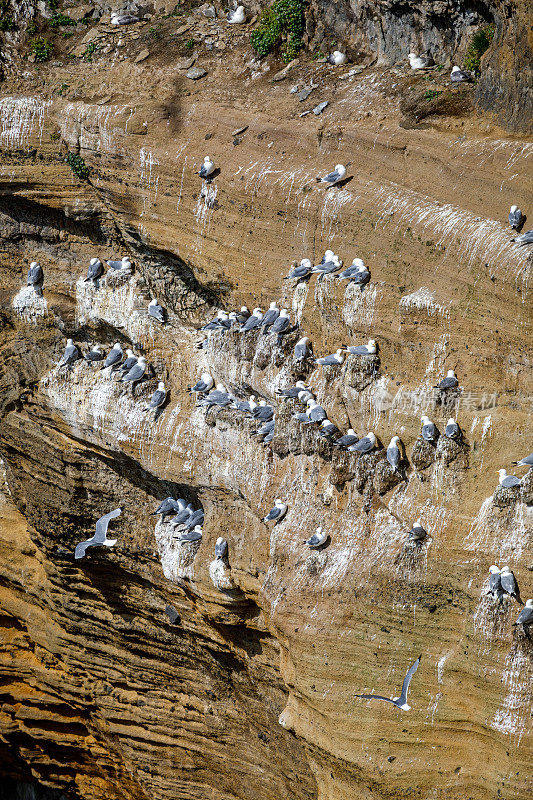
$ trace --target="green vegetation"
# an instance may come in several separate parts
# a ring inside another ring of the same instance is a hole
[[[98,45],[94,42],[90,42],[87,46],[82,56],[83,59],[88,62],[92,62],[94,55],[98,49]]]
[[[437,90],[426,90],[424,93],[424,98],[428,100],[434,99],[434,98],[438,97],[441,93],[441,91]]]
[[[473,36],[470,44],[467,50],[464,61],[464,68],[472,72],[475,76],[479,76],[480,72],[480,64],[481,58],[492,42],[495,32],[495,25],[491,24],[478,30]]]
[[[48,23],[51,28],[55,28],[63,26],[76,26],[77,22],[69,17],[59,12],[53,15],[50,19]]]
[[[64,83],[59,87],[58,91],[58,95],[61,96],[69,89],[69,85],[65,83]]]
[[[57,131],[52,133],[51,132],[50,137],[51,141],[57,141],[60,139],[60,135]]]
[[[195,41],[194,39],[190,39],[185,43],[185,47],[188,49],[193,49],[195,45]]]
[[[59,5],[59,0],[48,0],[48,5],[52,11],[58,9]]]
[[[258,27],[251,33],[251,43],[254,50],[260,57],[264,57],[274,50],[285,39],[286,43],[282,51],[282,60],[288,62],[295,58],[302,47],[302,37],[304,29],[303,8],[303,0],[275,0],[272,6],[261,14]]]
[[[11,10],[10,5],[8,0],[0,0],[0,31],[7,31],[11,30],[15,27],[15,23],[12,15],[10,12]]]
[[[39,63],[46,62],[49,58],[53,50],[53,46],[51,42],[41,37],[37,37],[30,40],[29,44],[30,52],[34,55],[35,59],[34,60]]]
[[[66,158],[66,162],[70,165],[72,171],[76,176],[82,180],[86,180],[89,175],[89,169],[86,164],[83,158],[78,154],[68,153]]]

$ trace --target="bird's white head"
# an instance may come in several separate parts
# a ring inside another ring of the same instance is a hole
[[[92,257],[90,261],[90,265],[94,265],[99,263],[99,258],[95,257]]]
[[[218,537],[216,541],[216,545],[221,545],[224,541],[223,537]]]
[[[221,319],[225,317],[224,316],[226,312],[222,310],[219,310],[217,313],[217,319]]]
[[[253,315],[256,316],[262,313],[261,310],[261,308],[257,307],[253,309]]]
[[[326,261],[331,260],[334,256],[334,252],[331,250],[329,249],[325,251],[324,258]]]
[[[456,378],[455,373],[453,369],[449,369],[451,370],[448,370],[447,375],[448,378]]]
[[[514,205],[512,205],[510,209],[510,212],[513,213],[518,210],[518,206]]]
[[[305,389],[305,385],[304,381],[300,380],[296,382],[295,386],[302,389]]]
[[[411,52],[411,53],[408,54],[408,58],[410,61],[414,59],[418,58],[417,54]]]
[[[525,606],[528,608],[533,608],[533,598],[532,600],[531,598],[526,601]]]
[[[364,268],[365,265],[364,264],[363,260],[359,258],[354,258],[352,262],[352,266],[355,266],[360,268]]]
[[[420,519],[417,519],[413,525],[413,528],[423,529],[423,527]]]
[[[259,406],[264,407],[267,405],[266,401],[263,399],[262,398],[259,402]]]
[[[343,347],[340,348],[338,348],[335,354],[338,358],[344,358],[343,353],[345,352]]]
[[[346,167],[342,164],[337,164],[335,167],[335,171],[339,173],[342,177],[346,172]]]
[[[501,572],[501,574],[511,574],[511,572],[510,567],[506,565],[507,566],[502,567]]]
[[[398,446],[400,439],[398,436],[393,436],[390,443],[393,446]]]
[[[144,356],[140,356],[138,360],[138,364],[141,366],[145,366],[146,364],[146,359]]]
[[[235,321],[237,317],[237,316],[236,312],[233,312],[233,311],[229,313],[229,317],[228,318],[233,321]]]
[[[277,309],[277,303],[276,301],[272,301],[270,304],[270,309]]]
[[[160,391],[164,391],[165,389],[165,387],[164,382],[160,381],[158,383],[158,390]]]
[[[303,258],[300,263],[300,266],[304,266],[304,267],[308,268],[312,267],[312,263],[309,258]]]
[[[370,348],[375,348],[376,344],[376,341],[373,339],[369,339],[368,344],[367,346]]]
[[[322,528],[320,525],[316,530],[316,534],[319,535],[322,533]]]
[[[454,65],[451,71],[453,73],[451,74],[461,71],[459,66],[455,65],[455,67]]]
[[[287,309],[282,309],[280,313],[280,317],[285,317],[285,318],[289,317],[289,313]]]
[[[351,428],[349,428],[347,432],[348,435],[352,436],[356,436],[356,435],[355,431]]]
[[[370,431],[370,432],[367,433],[367,438],[373,443],[371,444],[375,444],[376,440],[376,437],[374,433]]]
[[[310,341],[309,337],[305,336],[299,340],[298,344],[307,345]],[[303,388],[305,385],[303,381],[297,381],[296,386],[302,385]]]
[[[38,266],[38,262],[33,261],[33,262],[30,263],[30,268],[33,268]]]
[[[489,569],[489,572],[492,574],[500,574],[500,570],[498,566],[496,565],[491,565]]]
[[[278,498],[276,499],[275,500],[275,505],[278,506],[283,505],[283,501],[279,498]]]
[[[151,306],[157,305],[157,300],[154,298],[152,298],[149,304],[149,306],[153,307]]]
[[[431,420],[425,415],[424,414],[421,418],[421,422],[423,426],[424,426],[431,423]]]
[[[71,346],[73,345],[73,341],[70,337],[68,340],[67,338],[67,346]]]
[[[208,373],[206,372],[201,374],[201,380],[205,383],[206,383],[212,380],[212,376]]]
[[[221,392],[226,392],[226,388],[225,387],[222,383],[218,383],[216,386],[216,389]]]
[[[194,531],[198,533],[202,533],[202,526],[200,525],[195,525],[194,530]]]
[[[249,311],[247,307],[245,305],[241,307],[240,312],[243,313],[248,313]]]
[[[310,409],[316,407],[317,405],[317,403],[314,398],[310,398],[307,400],[307,404]]]
[[[330,425],[331,424],[329,420],[326,417],[321,423],[321,427],[326,427]]]
[[[211,160],[210,155],[209,157],[208,155],[204,157],[204,163],[208,163],[212,161]]]
[[[121,346],[120,342],[115,342],[113,346],[113,349],[118,350],[122,349],[121,348]]]
[[[507,476],[507,472],[506,469],[502,468],[498,470],[500,484]]]
[[[126,350],[127,357],[129,358],[133,356],[134,355],[132,350],[128,348]]]
[[[454,418],[449,418],[447,422],[447,426],[454,425],[456,424]]]

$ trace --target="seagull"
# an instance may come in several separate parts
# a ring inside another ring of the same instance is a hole
[[[274,434],[275,424],[275,419],[273,419],[267,422],[266,422],[259,428],[255,431],[251,431],[251,435],[255,435],[264,442],[266,438]],[[268,439],[269,442],[272,439]]]
[[[340,51],[337,50],[330,54],[329,54],[326,60],[328,64],[335,66],[342,65],[346,63],[347,59],[346,55]]]
[[[245,17],[244,6],[240,5],[234,10],[227,13],[227,20],[229,24],[241,24],[245,22]]]
[[[316,549],[321,546],[325,542],[328,537],[328,534],[324,533],[322,527],[317,527],[316,532],[308,539],[304,542],[311,548]]]
[[[137,364],[138,360],[137,355],[136,357],[131,349],[127,348],[126,351],[126,355],[127,355],[126,359],[120,367],[119,371],[123,374],[126,374],[131,368]]]
[[[83,356],[86,361],[91,364],[96,363],[103,360],[104,356],[100,349],[100,345],[96,345],[92,348]]]
[[[307,391],[307,390],[303,381],[301,380],[296,382],[295,386],[285,389],[280,389],[276,390],[277,394],[282,397],[294,399],[298,397],[298,394],[302,391]]]
[[[334,446],[339,448],[346,449],[355,444],[359,441],[358,436],[352,428],[349,428],[346,434],[345,434],[333,443]]]
[[[413,53],[409,53],[408,58],[410,63],[411,69],[415,70],[422,69],[435,65],[433,59],[430,57],[419,56]]]
[[[363,454],[369,453],[376,445],[376,437],[373,432],[369,432],[366,436],[361,439],[354,444],[348,447],[349,452],[357,452]]]
[[[336,164],[334,171],[330,173],[323,177],[317,176],[316,181],[320,183],[324,183],[329,186],[333,186],[344,179],[346,175],[346,167],[341,164]]]
[[[493,564],[489,569],[489,588],[490,592],[495,600],[501,601],[504,594],[501,582],[501,573],[499,567]]]
[[[342,268],[343,264],[341,260],[339,260],[338,256],[333,253],[329,259],[324,259],[319,264],[314,266],[312,272],[321,276],[324,276],[328,274],[332,274]],[[327,251],[327,253],[331,253],[331,251]]]
[[[115,365],[122,360],[123,356],[123,352],[120,342],[115,342],[112,348],[109,352],[103,364],[102,369]]]
[[[294,348],[294,361],[301,362],[312,357],[312,350],[310,344],[310,340],[308,336],[304,336],[297,342]]]
[[[109,260],[105,263],[112,269],[116,271],[123,270],[126,272],[131,272],[132,265],[130,260],[128,256],[124,256],[119,260]]]
[[[131,368],[122,378],[122,382],[131,382],[132,384],[142,379],[146,371],[147,366],[146,363],[146,359],[142,356],[140,356],[135,364]]]
[[[148,306],[148,311],[149,315],[159,322],[164,323],[166,319],[166,313],[164,308],[159,304],[155,298],[152,298]]]
[[[288,309],[282,309],[279,315],[272,325],[270,332],[278,334],[278,346],[281,342],[281,338],[280,338],[283,334],[288,333],[288,329],[292,326],[291,325]]]
[[[201,508],[194,511],[190,516],[183,524],[185,530],[190,531],[194,528],[203,524],[204,522],[204,512]]]
[[[253,417],[263,422],[268,422],[273,418],[274,414],[274,409],[270,406],[263,400],[261,400],[256,408],[251,411]]]
[[[227,540],[222,537],[218,537],[215,544],[215,558],[222,559],[226,557],[228,552],[228,545]]]
[[[447,422],[446,427],[444,432],[446,437],[452,439],[456,440],[460,440],[462,436],[461,430],[459,426],[453,418],[449,418]]]
[[[409,533],[409,541],[414,543],[418,543],[422,541],[426,538],[427,534],[426,530],[424,529],[419,520],[417,520],[413,525]]]
[[[521,466],[526,466],[530,468],[528,469],[533,469],[533,451],[532,453],[519,461],[515,462],[513,462],[514,465]]]
[[[290,280],[294,279],[301,280],[309,276],[311,273],[313,266],[312,262],[307,258],[303,258],[299,265],[295,266],[291,271],[283,280]]]
[[[411,680],[419,665],[422,656],[420,655],[407,672],[402,685],[401,696],[391,699],[386,697],[373,694],[355,694],[356,697],[360,697],[366,699],[380,699],[393,704],[403,711],[409,711],[411,707],[407,703],[407,694]]]
[[[263,316],[262,312],[260,308],[254,308],[252,315],[248,318],[244,325],[240,328],[240,332],[245,333],[259,327],[261,321]]]
[[[265,333],[276,321],[280,315],[280,311],[277,305],[276,301],[270,302],[270,306],[263,316],[260,322],[260,327],[263,328]]]
[[[352,355],[374,355],[377,351],[377,347],[375,339],[370,339],[366,345],[353,346],[349,346],[344,350],[348,353]]]
[[[161,521],[166,516],[170,514],[182,511],[185,507],[184,501],[180,499],[176,500],[170,496],[161,501],[161,502],[155,511],[149,513],[152,515],[161,515]]]
[[[509,217],[508,218],[510,226],[514,229],[517,229],[521,224],[523,219],[521,210],[516,205],[512,205],[510,209]]]
[[[42,288],[44,280],[44,276],[43,271],[40,265],[36,262],[31,262],[27,275],[27,286],[31,286],[35,288]]]
[[[192,503],[189,503],[176,514],[170,521],[170,525],[173,527],[186,523],[190,518],[194,512],[194,507]]]
[[[434,388],[436,388],[444,391],[450,389],[458,387],[458,381],[455,374],[454,370],[450,369],[447,373],[446,377],[441,380]]]
[[[307,417],[307,424],[312,423],[321,423],[323,420],[327,419],[327,415],[324,409],[312,398],[307,401],[308,408],[306,413]]]
[[[233,397],[228,393],[223,384],[217,384],[215,389],[212,389],[206,396],[199,399],[196,405],[204,406],[208,410],[214,405],[221,407],[226,406],[233,402]]]
[[[393,436],[387,449],[386,454],[387,460],[394,470],[397,471],[400,465],[401,461],[401,454],[399,446],[400,438],[397,436]]]
[[[461,70],[460,66],[454,66],[451,71],[450,77],[450,81],[454,83],[465,82],[473,82],[473,77],[471,73],[465,70]]]
[[[303,404],[307,404],[310,399],[316,399],[312,391],[308,389],[304,389],[298,392],[297,398],[299,402]]]
[[[80,358],[80,353],[78,347],[74,344],[72,339],[68,338],[62,360],[58,365],[58,368],[71,365]]]
[[[326,419],[321,422],[319,430],[320,435],[326,438],[330,438],[340,432],[337,426],[327,419]]]
[[[339,366],[343,364],[344,360],[344,354],[345,350],[343,348],[339,348],[335,354],[330,355],[323,357],[315,359],[313,363],[324,366]]]
[[[96,530],[93,537],[76,545],[74,557],[77,559],[83,558],[88,547],[100,545],[110,547],[115,546],[117,539],[107,539],[107,531],[110,520],[120,516],[122,509],[118,508],[100,518],[96,523]]]
[[[337,277],[340,280],[347,280],[357,285],[359,285],[362,292],[366,284],[370,281],[371,273],[361,260],[356,258],[353,262],[351,266],[341,272]]]
[[[112,12],[110,21],[112,25],[125,25],[135,23],[139,21],[139,17],[129,14],[122,14],[119,12]]]
[[[236,313],[236,321],[242,325],[248,320],[250,316],[250,312],[246,306],[242,306],[239,312]]]
[[[214,380],[209,373],[202,373],[200,378],[194,386],[189,388],[189,393],[204,393],[208,391],[213,388],[214,384]]]
[[[164,403],[166,399],[167,395],[167,391],[163,382],[159,380],[157,389],[153,393],[148,405],[145,410],[154,410],[160,408]]]
[[[205,156],[204,161],[198,173],[200,177],[204,179],[208,177],[213,173],[215,169],[215,163],[211,160],[210,156]]]
[[[97,280],[102,275],[104,271],[103,266],[99,258],[92,258],[88,267],[87,276],[84,280],[86,282],[92,280],[95,285]]]
[[[513,475],[508,475],[506,469],[498,469],[499,479],[499,484],[504,488],[510,488],[517,487],[521,485],[520,479]]]
[[[439,437],[439,432],[435,424],[424,414],[421,418],[422,427],[421,434],[424,440],[434,443]]]
[[[533,244],[533,230],[529,230],[521,235],[511,239],[510,242],[515,242],[521,245]]]
[[[236,398],[232,400],[232,407],[242,412],[252,414],[254,410],[258,407],[258,403],[256,401],[256,395],[251,394],[248,401],[241,401]]]
[[[269,511],[268,515],[264,518],[263,522],[275,521],[275,526],[282,520],[285,515],[287,511],[287,505],[279,498],[275,500],[274,507]]]
[[[501,570],[500,576],[501,578],[501,585],[504,592],[521,604],[523,604],[520,596],[520,592],[514,575],[508,566],[504,566]]]
[[[186,532],[181,534],[178,538],[178,542],[182,543],[185,542],[190,543],[198,541],[202,539],[203,534],[201,525],[195,525],[192,530]]]
[[[524,626],[524,628],[533,624],[533,599],[529,598],[526,602],[525,607],[523,608],[514,624],[515,625],[520,625]]]

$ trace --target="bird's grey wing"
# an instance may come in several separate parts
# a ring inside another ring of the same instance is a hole
[[[163,401],[167,392],[156,390],[152,396],[150,402],[150,406],[154,408],[159,406]]]
[[[387,697],[382,696],[373,694],[356,694],[353,696],[358,697],[365,699],[379,699],[393,704],[396,705],[396,702]]]
[[[323,181],[332,183],[338,180],[340,176],[340,175],[337,171],[333,171],[323,178]]]
[[[512,488],[520,485],[520,480],[515,476],[507,476],[503,481],[501,485],[505,488]]]
[[[272,520],[277,519],[280,513],[280,509],[277,507],[273,507],[275,508],[271,509],[266,518],[266,520]]]
[[[400,462],[400,453],[398,447],[389,447],[387,450],[387,459],[393,468],[397,468]]]
[[[94,543],[100,543],[105,541],[106,537],[107,530],[110,520],[120,516],[122,509],[118,508],[101,517],[96,523],[96,530],[95,534],[93,538]]]
[[[515,594],[517,591],[517,584],[513,574],[501,574],[501,585],[505,592],[509,594]]]
[[[533,623],[533,609],[526,607],[521,611],[518,617],[515,624],[520,624],[524,625]]]
[[[75,559],[79,559],[84,557],[87,547],[94,543],[92,538],[77,544],[75,550]]]
[[[412,677],[418,668],[421,658],[421,654],[411,666],[407,672],[403,682],[400,696],[396,702],[400,704],[406,703],[409,686]]]
[[[136,364],[129,372],[127,376],[128,380],[133,381],[140,379],[144,373],[144,368]]]
[[[492,594],[496,594],[500,592],[502,586],[500,573],[495,574],[491,574],[489,578],[489,588]]]

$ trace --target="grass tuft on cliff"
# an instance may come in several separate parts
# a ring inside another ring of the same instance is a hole
[[[495,24],[490,24],[476,31],[473,36],[470,44],[467,50],[464,61],[464,69],[471,71],[475,76],[480,76],[480,66],[481,58],[487,50],[492,42],[495,32]]]
[[[286,42],[281,53],[283,61],[288,62],[294,59],[303,46],[302,37],[304,29],[303,4],[302,0],[275,0],[272,6],[261,14],[258,27],[251,33],[251,44],[254,50],[260,57],[264,57],[275,50],[282,42]]]
[[[87,180],[89,176],[89,169],[84,160],[79,154],[68,153],[66,157],[66,161],[70,166],[72,171],[79,179],[83,180]]]

